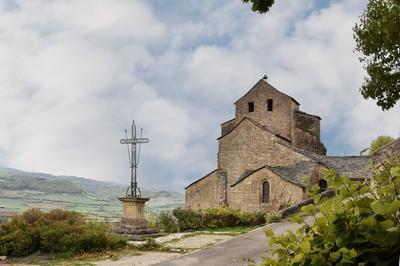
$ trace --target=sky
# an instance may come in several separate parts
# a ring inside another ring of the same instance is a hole
[[[73,175],[128,184],[130,178],[126,148],[119,143],[133,118],[151,142],[142,146],[139,170],[139,186],[183,192],[185,186],[216,168],[217,138],[220,133],[220,124],[234,117],[234,102],[250,89],[265,74],[272,85],[300,102],[302,111],[321,116],[322,139],[331,155],[356,155],[378,136],[383,134],[399,137],[400,128],[400,103],[385,113],[371,100],[364,100],[359,92],[365,74],[358,59],[352,34],[352,28],[366,6],[366,0],[278,0],[269,13],[262,15],[254,13],[239,0],[149,0],[145,1],[119,0],[46,1],[42,0],[19,1],[3,0],[0,4],[0,166],[63,175]]]

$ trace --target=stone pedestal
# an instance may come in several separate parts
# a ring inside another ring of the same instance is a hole
[[[122,197],[118,198],[122,203],[122,215],[121,220],[117,227],[117,233],[127,236],[131,240],[143,240],[149,237],[155,237],[160,236],[157,230],[147,228],[147,221],[145,217],[145,204],[150,198],[138,198],[126,197]]]
[[[121,223],[136,230],[147,229],[147,222],[145,216],[145,204],[150,198],[137,198],[123,197],[118,198],[122,203],[122,212]]]

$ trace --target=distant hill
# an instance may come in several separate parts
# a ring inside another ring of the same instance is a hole
[[[74,209],[100,216],[118,216],[120,213],[120,203],[117,198],[125,195],[127,187],[116,183],[99,181],[80,177],[60,175],[60,176],[42,173],[27,172],[10,168],[0,168],[0,212],[13,211],[19,212],[32,207],[44,209],[62,208],[69,209]],[[183,195],[175,192],[145,188],[142,191],[142,196],[152,198],[146,205],[148,211],[154,212],[183,206]]]

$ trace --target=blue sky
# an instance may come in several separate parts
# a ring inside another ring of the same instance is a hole
[[[234,103],[266,73],[272,85],[297,99],[301,104],[302,110],[322,117],[322,138],[331,155],[355,155],[381,133],[398,137],[400,128],[399,105],[384,113],[371,101],[364,100],[359,93],[364,73],[355,53],[351,29],[366,5],[366,0],[313,1],[309,0],[279,0],[268,14],[261,15],[250,12],[250,6],[231,0],[184,1],[162,0],[141,1],[115,0],[54,1],[36,0],[24,1],[0,1],[0,164],[24,170],[76,175],[96,179],[128,183],[129,175],[125,148],[118,143],[133,118],[152,142],[142,147],[142,163],[139,170],[139,181],[143,186],[182,191],[184,186],[214,169],[216,165],[217,138],[220,131],[219,125],[234,116]]]

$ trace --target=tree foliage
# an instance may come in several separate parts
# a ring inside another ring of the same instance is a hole
[[[362,95],[367,99],[371,98],[376,100],[378,105],[384,110],[391,109],[400,98],[400,0],[369,0],[368,5],[361,18],[360,23],[356,24],[354,28],[354,36],[357,44],[356,49],[364,55],[360,59],[369,76],[365,80],[361,90]]]
[[[394,140],[391,136],[381,135],[383,136],[380,136],[371,143],[370,148],[370,152],[371,156],[373,154],[382,147],[391,142]]]
[[[273,4],[274,4],[274,0],[243,0],[244,3],[248,3],[250,2],[252,6],[252,10],[261,14],[268,12]]]
[[[398,265],[400,249],[400,216],[399,212],[400,204],[400,164],[393,162],[376,171],[372,179],[363,182],[353,181],[348,177],[340,177],[331,172],[327,176],[330,188],[335,191],[336,196],[322,201],[318,193],[318,187],[314,186],[311,193],[316,203],[302,207],[301,212],[297,215],[291,218],[292,221],[303,225],[295,232],[290,232],[282,236],[275,236],[271,230],[265,233],[271,237],[269,244],[274,246],[272,253],[276,257],[263,259],[263,265]],[[310,222],[307,217],[313,217],[315,222]]]

